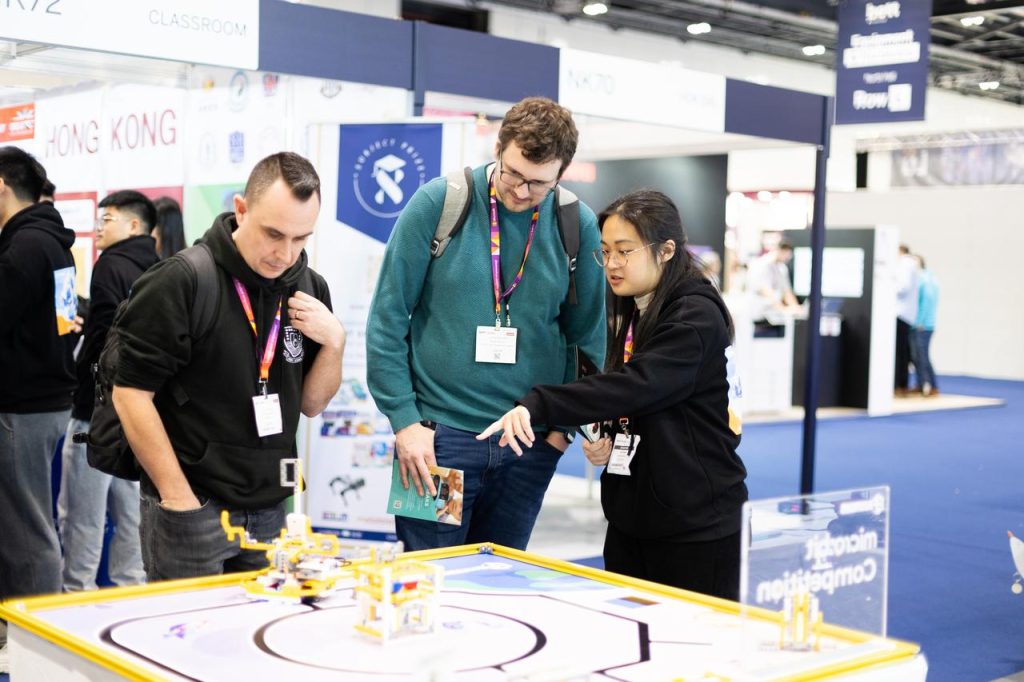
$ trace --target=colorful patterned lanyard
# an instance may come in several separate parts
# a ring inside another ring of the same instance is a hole
[[[267,341],[262,353],[259,370],[260,386],[263,395],[267,395],[267,383],[269,379],[269,371],[276,351],[277,339],[279,334],[283,297],[279,297],[275,318],[268,335]],[[245,287],[238,278],[232,277],[236,292],[239,298],[251,328],[258,343],[259,336],[249,296]],[[257,354],[259,350],[257,345]]]
[[[634,346],[634,327],[635,317],[631,319],[627,330],[624,344],[623,357],[623,363],[625,364],[629,362],[633,354]],[[621,431],[626,435],[630,435],[630,421],[628,417],[620,417],[619,422]]]
[[[497,195],[492,172],[492,176],[489,182],[490,224],[492,276],[495,299],[495,328],[500,327],[501,301],[506,300],[506,310],[508,306],[508,300],[521,281],[536,229],[539,215],[539,204],[534,207],[522,263],[514,280],[505,292],[501,293],[500,234],[498,220]],[[506,315],[506,325],[511,327],[510,314]]]
[[[627,329],[624,346],[623,359],[624,364],[629,362],[633,354],[634,345],[634,341],[633,337],[634,333],[634,322],[632,319]]]

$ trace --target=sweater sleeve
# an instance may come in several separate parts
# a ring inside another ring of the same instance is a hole
[[[444,183],[443,177],[419,189],[398,218],[387,245],[368,317],[366,333],[367,383],[378,408],[387,416],[394,432],[421,420],[414,389],[410,364],[411,340],[411,316],[419,301],[431,260],[430,245],[440,215],[443,196],[438,201],[435,183]]]
[[[692,395],[705,353],[705,345],[697,328],[688,322],[673,321],[659,324],[650,338],[623,368],[617,371],[590,376],[562,386],[544,385],[535,387],[518,402],[528,409],[534,423],[584,424],[630,416],[638,416],[656,412],[678,403]]]
[[[176,374],[189,363],[191,356],[190,318],[193,302],[192,277],[185,264],[175,257],[160,262],[141,276],[134,284],[127,309],[119,324],[122,341],[115,384],[154,392],[159,391],[168,379]]]

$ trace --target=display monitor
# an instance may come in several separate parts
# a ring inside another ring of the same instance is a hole
[[[837,298],[860,298],[864,292],[865,253],[863,248],[841,247],[825,247],[823,251],[822,296]],[[806,296],[810,295],[811,269],[811,249],[807,247],[795,247],[793,259],[793,291],[798,296]]]

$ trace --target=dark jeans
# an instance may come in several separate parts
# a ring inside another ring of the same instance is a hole
[[[624,533],[610,524],[607,530],[604,549],[605,570],[730,600],[737,600],[739,596],[740,546],[740,532],[717,540],[698,542],[673,542],[639,539]]]
[[[188,578],[263,569],[269,565],[264,551],[240,549],[238,539],[230,543],[219,519],[225,505],[213,499],[207,499],[199,509],[181,512],[168,510],[159,505],[159,499],[144,487],[141,492],[140,512],[140,533],[143,561],[148,581]],[[285,522],[284,501],[275,506],[258,510],[230,510],[230,525],[243,527],[255,541],[269,542],[279,536]]]
[[[522,457],[518,456],[508,447],[498,447],[499,434],[478,442],[472,433],[437,424],[434,445],[436,462],[440,466],[464,470],[463,521],[461,527],[395,516],[397,534],[407,551],[475,543],[490,542],[522,550],[526,548],[544,496],[562,453],[538,437],[533,448],[524,448]]]
[[[918,387],[923,388],[926,384],[932,389],[937,388],[936,377],[930,359],[930,342],[934,331],[918,328],[911,331],[911,345],[913,362],[916,368]]]
[[[70,414],[69,410],[29,414],[0,413],[0,523],[3,529],[0,544],[0,600],[21,596],[61,592],[61,552],[53,514],[51,468],[57,443],[67,424]]]
[[[911,361],[911,342],[910,338],[912,329],[911,325],[901,319],[897,319],[895,361],[895,379],[894,384],[896,389],[907,389],[909,381],[909,365]]]

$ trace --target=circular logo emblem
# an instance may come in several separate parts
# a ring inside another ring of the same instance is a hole
[[[331,99],[337,96],[342,90],[341,84],[335,81],[326,80],[322,82],[319,92],[326,98]]]
[[[232,77],[228,86],[228,106],[230,110],[237,112],[244,110],[247,106],[249,94],[249,83],[247,75],[242,71],[237,71]]]
[[[361,151],[355,162],[352,174],[355,197],[364,210],[372,215],[382,218],[396,218],[408,199],[418,187],[427,182],[424,159],[413,145],[397,138],[384,138],[371,143]]]

